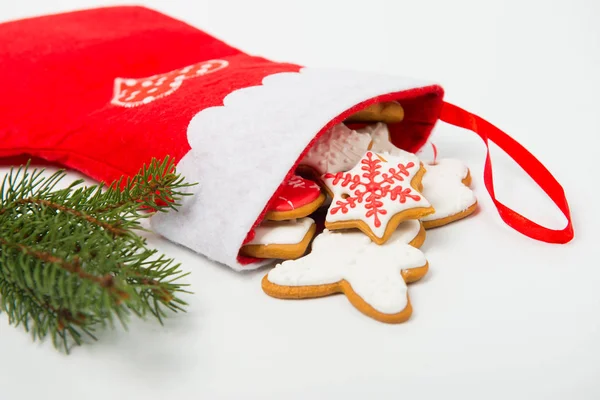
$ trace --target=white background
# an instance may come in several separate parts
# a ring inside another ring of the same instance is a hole
[[[187,297],[189,312],[169,319],[164,328],[153,322],[133,322],[128,333],[120,329],[100,333],[100,341],[74,350],[69,357],[56,352],[49,343],[33,344],[27,334],[8,325],[6,317],[0,315],[0,400],[57,398],[90,399],[430,399],[600,399],[600,276],[597,197],[600,67],[600,3],[594,0],[560,1],[329,1],[153,1],[141,2],[189,22],[250,53],[311,66],[334,66],[401,74],[438,81],[447,91],[446,99],[484,117],[507,131],[543,161],[565,188],[572,210],[576,236],[569,245],[549,245],[528,239],[501,223],[481,181],[485,147],[473,133],[439,124],[433,136],[442,156],[461,158],[471,167],[481,211],[467,220],[430,232],[423,248],[432,267],[427,277],[409,288],[415,313],[407,324],[393,325],[380,324],[355,311],[343,296],[295,302],[271,299],[262,292],[259,282],[266,271],[238,274],[154,236],[150,243],[182,262],[195,294]],[[566,223],[558,211],[513,163],[494,151],[498,197],[534,220],[559,229]],[[0,21],[52,12],[109,4],[101,0],[5,1],[0,2]]]

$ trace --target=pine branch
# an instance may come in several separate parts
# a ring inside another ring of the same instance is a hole
[[[18,205],[29,204],[35,204],[39,206],[43,206],[53,208],[59,211],[71,214],[79,218],[85,219],[89,222],[93,224],[97,225],[109,231],[114,235],[119,235],[125,233],[125,231],[119,228],[108,223],[103,222],[92,216],[84,213],[75,209],[70,208],[66,206],[43,199],[35,198],[30,197],[30,198],[21,199],[14,202]],[[6,212],[6,209],[1,209],[0,213]]]
[[[115,318],[125,327],[130,314],[145,318],[149,313],[161,322],[167,311],[182,311],[186,304],[178,296],[186,291],[180,279],[185,276],[174,261],[147,247],[145,239],[138,235],[136,231],[143,231],[141,219],[149,217],[153,213],[176,209],[190,186],[175,170],[173,162],[168,158],[161,162],[154,160],[131,179],[121,179],[109,185],[82,186],[83,181],[76,181],[64,189],[56,189],[56,185],[66,176],[63,170],[44,178],[43,171],[29,170],[28,165],[19,168],[6,175],[0,188],[0,310],[6,312],[11,324],[23,326],[37,340],[50,336],[55,346],[62,345],[67,352],[72,343],[81,344],[83,333],[93,338],[94,329],[114,324]]]

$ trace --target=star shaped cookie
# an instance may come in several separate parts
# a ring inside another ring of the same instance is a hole
[[[372,151],[367,151],[356,166],[347,172],[327,173],[321,177],[332,199],[325,221],[326,228],[332,230],[358,228],[378,244],[384,244],[402,221],[421,218],[435,211],[420,192],[422,176],[425,172],[418,158],[410,153],[395,156],[390,154],[379,154]]]

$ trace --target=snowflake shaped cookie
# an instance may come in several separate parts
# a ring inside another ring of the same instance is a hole
[[[434,213],[421,218],[421,220],[426,229],[430,229],[448,224],[466,217],[473,213],[477,207],[477,200],[472,190],[468,187],[471,182],[471,178],[468,167],[464,165],[461,161],[452,159],[442,159],[433,164],[427,164],[427,171],[422,179],[423,189],[422,193],[431,203],[435,210]]]
[[[326,228],[330,230],[358,228],[378,244],[384,244],[403,220],[421,218],[435,211],[420,191],[422,177],[425,171],[422,167],[418,158],[410,153],[400,156],[394,156],[389,154],[381,155],[368,150],[356,166],[347,172],[331,173],[323,174],[322,179],[333,200],[328,210],[325,223]]]
[[[315,176],[319,176],[325,173],[335,173],[349,170],[354,167],[368,148],[372,138],[366,133],[360,133],[349,128],[342,124],[337,124],[322,135],[311,148],[299,164],[301,168],[308,168],[315,172]]]
[[[428,269],[428,263],[423,253],[412,245],[419,246],[423,243],[425,232],[418,221],[410,220],[401,224],[386,244],[378,245],[359,232],[333,232],[326,230],[314,239],[311,253],[299,259],[280,263],[264,277],[262,283],[263,290],[269,295],[277,298],[296,299],[320,297],[336,293],[344,293],[352,304],[363,313],[382,322],[397,323],[406,321],[412,313],[406,283],[413,282],[424,276]]]

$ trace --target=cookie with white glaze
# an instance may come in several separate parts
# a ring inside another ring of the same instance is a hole
[[[298,171],[301,171],[313,178],[317,179],[324,173],[334,173],[346,171],[354,167],[367,149],[371,141],[370,135],[366,133],[360,133],[347,127],[343,124],[337,124],[324,133],[313,145],[300,162]]]
[[[371,142],[369,146],[369,149],[377,153],[385,154],[389,154],[397,156],[405,156],[410,153],[397,147],[391,142],[391,138],[388,126],[384,123],[379,123],[375,124],[372,124],[357,130],[357,132],[368,134],[371,138]]]
[[[378,245],[358,231],[336,232],[326,230],[313,241],[311,253],[299,259],[280,263],[262,279],[262,289],[272,297],[287,299],[297,299],[321,297],[337,293],[344,293],[354,307],[366,315],[385,323],[399,323],[405,321],[413,314],[406,283],[417,281],[427,273],[428,263],[422,252],[414,247],[423,243],[425,232],[418,221],[412,220],[401,223],[388,242],[383,245]]]
[[[436,211],[420,219],[427,230],[442,226],[461,219],[465,218],[473,213],[477,207],[477,200],[474,193],[469,187],[471,180],[471,176],[468,167],[458,160],[452,159],[440,159],[435,164],[431,163],[426,164],[427,171],[422,179],[423,189],[422,193],[430,202]]]
[[[367,151],[356,166],[348,172],[328,173],[321,177],[332,200],[327,212],[325,227],[330,230],[357,228],[378,244],[383,244],[388,240],[402,221],[422,218],[434,212],[433,207],[421,193],[421,180],[425,171],[418,158],[413,153],[407,153],[400,156],[394,156],[390,154],[379,154],[372,151]]]
[[[305,254],[308,247],[316,232],[316,225],[314,220],[308,217],[297,220],[281,221],[265,221],[255,228],[255,233],[253,239],[242,247],[240,251],[240,255],[257,258],[266,258],[290,260],[298,258]]]

